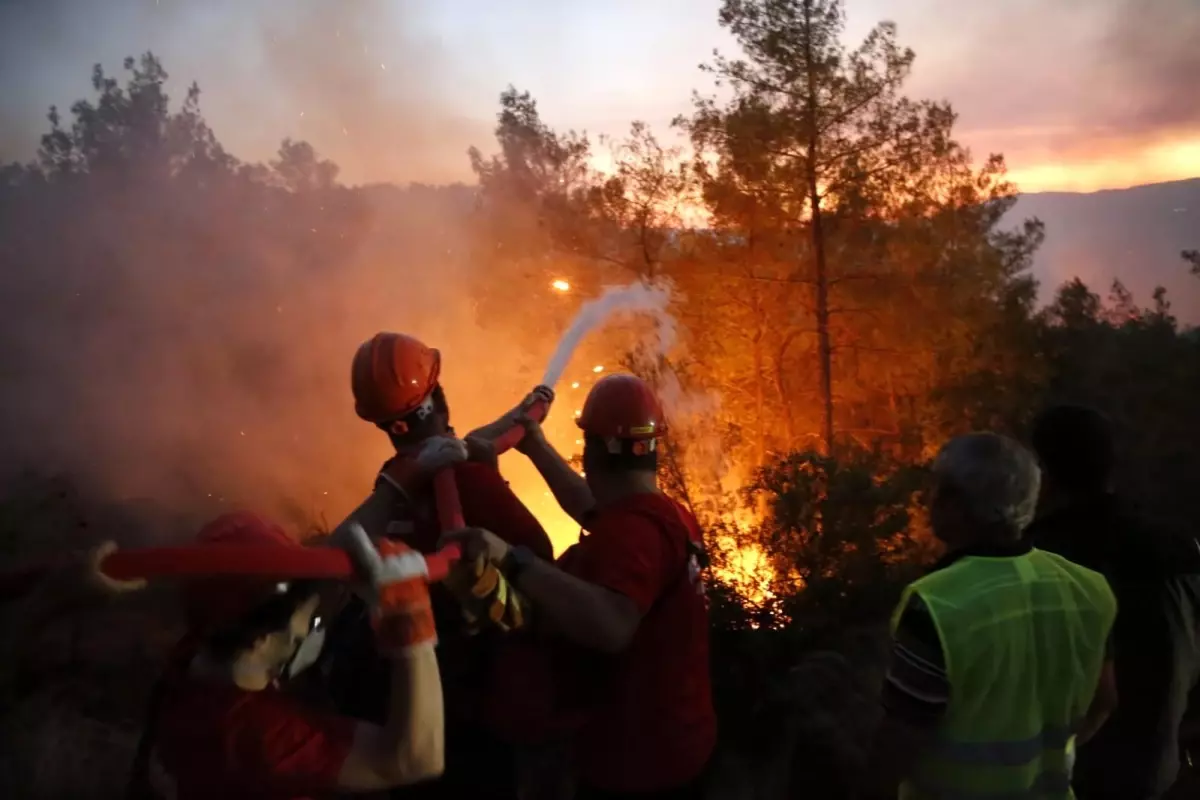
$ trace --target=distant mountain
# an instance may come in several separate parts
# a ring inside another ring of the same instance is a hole
[[[1048,301],[1060,284],[1078,275],[1101,297],[1106,297],[1113,279],[1119,277],[1141,305],[1149,305],[1154,287],[1165,286],[1175,314],[1180,320],[1192,324],[1200,324],[1200,280],[1189,273],[1179,254],[1186,249],[1200,249],[1200,178],[1090,193],[1045,192],[1021,195],[1005,224],[1036,216],[1046,224],[1046,240],[1035,260],[1034,270],[1042,285],[1041,298]]]
[[[1023,194],[1003,224],[1010,228],[1025,218],[1037,216],[1046,224],[1046,240],[1035,259],[1034,271],[1041,284],[1041,298],[1048,302],[1060,284],[1078,275],[1101,297],[1107,297],[1113,278],[1120,278],[1141,305],[1149,305],[1156,285],[1165,286],[1175,314],[1183,322],[1200,326],[1200,279],[1191,275],[1179,255],[1184,249],[1200,249],[1200,178],[1091,193],[1052,192]],[[425,246],[460,251],[462,233],[460,227],[476,207],[476,188],[462,185],[398,187],[386,184],[364,187],[364,192],[378,212],[375,221],[386,247]]]

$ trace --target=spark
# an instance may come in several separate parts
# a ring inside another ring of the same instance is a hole
[[[571,384],[571,388],[574,389],[578,389],[580,385],[580,383],[576,381]]]
[[[577,417],[581,416],[581,410],[576,409],[574,413],[574,416]]]
[[[603,365],[598,365],[594,367],[593,368],[592,372],[597,373],[601,373],[604,369]]]
[[[564,293],[570,291],[570,285],[566,280],[559,279],[552,282],[551,287],[557,291]]]

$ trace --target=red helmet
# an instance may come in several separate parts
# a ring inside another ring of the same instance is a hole
[[[351,381],[357,415],[364,420],[378,424],[403,417],[417,410],[437,386],[440,373],[440,352],[405,334],[383,332],[377,334],[359,347],[352,362]]]
[[[601,379],[593,386],[586,399],[577,424],[586,434],[603,437],[638,440],[656,439],[665,433],[665,423],[661,406],[650,386],[640,378],[631,374],[611,374]]]
[[[189,624],[193,631],[202,633],[209,632],[231,623],[278,592],[278,583],[244,578],[211,578],[192,582],[184,587],[184,603]],[[198,544],[227,545],[273,545],[281,547],[299,546],[282,528],[249,512],[230,512],[222,515],[206,524],[197,535]]]

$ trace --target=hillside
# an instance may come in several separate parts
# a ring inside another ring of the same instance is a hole
[[[1018,220],[1035,215],[1046,223],[1047,238],[1035,261],[1035,272],[1042,284],[1042,297],[1047,300],[1058,285],[1078,275],[1102,296],[1106,296],[1113,279],[1119,277],[1141,304],[1149,304],[1155,286],[1165,286],[1177,317],[1190,324],[1200,324],[1200,281],[1190,275],[1180,258],[1181,250],[1200,248],[1200,178],[1091,193],[1050,192],[1023,194],[1006,221],[1015,225]],[[441,244],[456,240],[455,221],[464,222],[475,206],[474,188],[462,185],[439,187],[375,185],[364,189],[375,209],[377,226],[388,231],[392,245],[395,238],[421,240],[414,232],[439,231],[442,235],[433,238]]]
[[[1014,220],[1035,215],[1046,223],[1047,238],[1035,261],[1035,271],[1042,283],[1043,300],[1061,283],[1078,275],[1104,297],[1113,279],[1119,277],[1141,303],[1148,304],[1155,285],[1165,286],[1177,317],[1191,324],[1200,323],[1200,281],[1190,275],[1179,257],[1182,250],[1200,248],[1200,178],[1084,194],[1059,192],[1024,194],[1009,216]]]

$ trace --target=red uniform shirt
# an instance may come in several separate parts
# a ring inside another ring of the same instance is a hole
[[[682,785],[697,777],[710,759],[716,740],[716,719],[711,696],[708,611],[698,562],[687,543],[702,544],[702,536],[694,517],[676,502],[658,493],[632,496],[598,513],[589,526],[590,531],[559,565],[570,574],[630,598],[643,616],[630,647],[611,662],[592,713],[577,742],[580,775],[589,786],[614,791],[655,791]]]
[[[440,628],[442,635],[439,656],[447,714],[450,719],[481,723],[509,742],[538,736],[548,721],[549,712],[545,705],[531,702],[536,687],[549,679],[549,665],[522,635],[486,640],[448,635],[453,629]],[[479,462],[460,462],[453,466],[465,524],[488,529],[513,546],[524,546],[546,561],[553,560],[553,547],[543,527],[513,492],[498,470]],[[413,505],[397,504],[397,523],[391,534],[423,552],[433,552],[441,535],[430,484],[412,481],[405,465],[392,458],[382,469],[392,483],[405,487]],[[438,626],[462,624],[458,603],[437,587],[433,589],[435,610],[442,610]]]
[[[336,793],[336,780],[353,744],[356,722],[347,717],[316,712],[275,688],[250,693],[235,686],[196,681],[180,675],[169,684],[158,712],[156,746],[161,762],[175,782],[178,800],[250,800],[305,800]]]
[[[528,548],[541,558],[548,560],[553,559],[553,549],[549,538],[539,522],[517,497],[499,472],[490,466],[476,462],[459,462],[453,466],[464,519],[467,525],[488,529],[513,546],[521,545]],[[412,509],[402,509],[403,514],[411,517],[411,530],[391,532],[421,552],[433,552],[440,536],[431,487],[422,485]],[[394,470],[396,463],[395,458],[384,464],[383,473]],[[394,482],[405,485],[405,477],[399,477]]]

